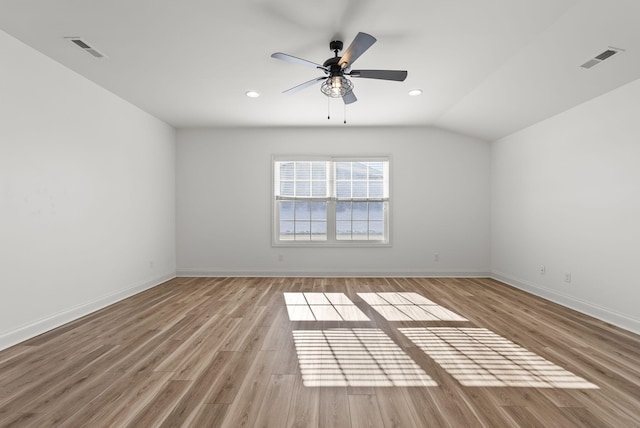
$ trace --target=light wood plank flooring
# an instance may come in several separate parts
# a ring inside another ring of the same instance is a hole
[[[0,352],[0,427],[176,427],[525,427],[640,427],[640,337],[602,322],[488,279],[256,278],[178,278]],[[347,320],[291,321],[284,293],[292,300],[330,297]],[[401,296],[362,293],[415,293],[430,300],[431,306],[404,307],[405,313],[415,314],[424,309],[434,317],[429,320],[388,321]],[[350,306],[340,307],[337,294],[305,295],[301,293],[344,293]],[[382,295],[390,301],[386,308],[374,304]],[[348,318],[363,313],[369,321]]]

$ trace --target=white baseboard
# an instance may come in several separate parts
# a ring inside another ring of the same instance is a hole
[[[575,298],[540,286],[529,282],[516,279],[504,273],[493,271],[490,277],[513,287],[520,289],[529,293],[588,315],[640,335],[640,320],[631,317],[592,303],[580,300]]]
[[[177,269],[176,277],[462,277],[487,278],[491,276],[489,270],[483,271],[462,270],[458,269],[454,270],[381,270],[317,270],[319,271],[305,269],[271,270],[269,269],[263,270],[241,269],[243,270],[213,269],[195,269],[186,268],[182,269]]]
[[[176,277],[175,271],[134,285],[98,299],[60,312],[14,329],[0,334],[0,350],[7,348],[84,316],[131,296],[158,285]]]

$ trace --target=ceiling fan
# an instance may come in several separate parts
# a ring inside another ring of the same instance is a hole
[[[271,57],[293,63],[309,66],[323,71],[325,75],[300,84],[282,92],[285,93],[293,93],[311,86],[322,81],[321,90],[326,96],[334,98],[342,98],[345,104],[350,104],[358,100],[353,92],[353,83],[346,77],[377,79],[395,81],[404,81],[408,75],[407,71],[393,70],[352,70],[351,67],[356,60],[378,40],[367,33],[359,32],[341,57],[337,55],[343,49],[343,42],[338,40],[330,42],[329,47],[334,53],[334,57],[328,59],[322,64],[317,63],[279,52],[272,54]]]

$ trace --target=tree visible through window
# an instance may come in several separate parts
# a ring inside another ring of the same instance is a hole
[[[361,242],[368,243],[388,243],[389,161],[385,158],[345,159],[334,158],[319,160],[274,160],[274,243],[297,243],[301,242],[336,243]]]

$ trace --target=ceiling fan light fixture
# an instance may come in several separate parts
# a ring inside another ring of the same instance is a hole
[[[341,98],[353,91],[353,84],[350,80],[343,76],[339,75],[327,78],[321,85],[321,91],[327,96],[333,98]]]
[[[421,95],[424,92],[420,89],[413,89],[408,92],[409,96],[413,96],[413,97]]]

